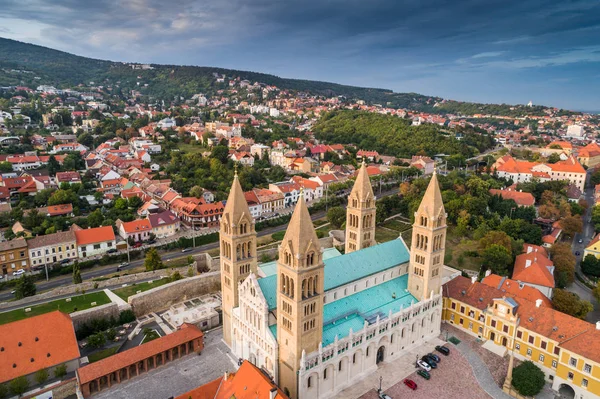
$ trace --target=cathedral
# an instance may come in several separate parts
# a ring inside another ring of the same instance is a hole
[[[278,250],[278,260],[258,265],[255,226],[236,173],[224,211],[220,228],[220,258],[223,310],[223,338],[237,357],[248,360],[268,373],[290,398],[330,398],[365,376],[376,371],[379,363],[392,360],[440,333],[442,310],[441,288],[446,236],[446,215],[436,174],[432,177],[421,204],[415,214],[410,252],[402,238],[379,244],[375,240],[375,198],[364,162],[348,199],[346,229],[345,255],[334,248],[322,248],[318,239],[304,199],[301,194]]]

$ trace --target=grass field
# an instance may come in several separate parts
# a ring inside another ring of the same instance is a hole
[[[127,302],[128,297],[137,293],[138,290],[143,292],[165,284],[169,281],[166,277],[161,279],[155,280],[151,283],[149,282],[145,282],[113,290],[114,293]]]
[[[26,313],[24,308],[11,311],[10,312],[0,313],[0,324],[4,324],[47,313],[56,310],[60,310],[66,313],[88,309],[92,307],[91,303],[96,301],[96,306],[98,306],[109,303],[110,301],[107,295],[103,292],[97,292],[71,297],[71,301],[67,303],[66,299],[57,300],[43,304],[31,306],[31,311]]]
[[[395,230],[400,232],[405,231],[411,228],[411,225],[397,219],[392,219],[383,223],[382,226],[390,229]]]
[[[481,257],[477,256],[468,256],[468,255],[478,250],[478,242],[465,237],[455,235],[455,229],[453,226],[449,226],[447,233],[446,252],[445,263],[450,266],[460,270],[466,269],[475,271],[479,271],[481,267],[482,261]]]
[[[381,227],[376,227],[375,234],[375,240],[379,243],[390,241],[399,237],[399,232],[394,230],[388,229]]]
[[[88,356],[89,363],[92,363],[103,359],[113,355],[116,353],[119,347],[115,346],[113,347],[101,350],[92,354]]]
[[[207,149],[199,145],[191,144],[180,143],[176,146],[183,152],[192,153],[200,153],[205,151],[209,151]]]

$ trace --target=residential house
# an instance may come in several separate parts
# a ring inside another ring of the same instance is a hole
[[[429,175],[433,173],[435,165],[435,162],[430,158],[426,156],[413,156],[411,160],[410,165],[418,169],[425,175]]]
[[[230,156],[230,157],[234,162],[238,162],[244,166],[252,167],[254,164],[255,159],[254,158],[250,153],[246,152],[242,152],[234,151]]]
[[[323,187],[318,182],[300,177],[301,176],[295,176],[290,180],[296,183],[304,189],[304,197],[306,201],[312,201],[317,200],[323,197],[324,193]]]
[[[577,155],[577,159],[581,164],[581,165],[585,166],[589,168],[594,168],[600,164],[600,146],[595,142],[593,142],[579,149]]]
[[[600,259],[600,233],[599,233],[588,243],[584,251],[584,258],[588,255],[592,255]]]
[[[66,171],[64,172],[57,172],[56,175],[56,182],[59,186],[61,183],[76,184],[81,184],[81,177],[78,172],[74,171]]]
[[[178,217],[169,211],[165,211],[157,213],[152,213],[147,215],[147,219],[149,220],[152,230],[152,232],[156,238],[162,238],[169,237],[175,235],[179,231],[180,227],[180,221]]]
[[[555,286],[554,274],[554,263],[548,258],[548,254],[545,248],[531,244],[524,244],[523,248],[524,253],[516,256],[513,270],[512,279],[522,284],[530,286],[537,289],[549,298],[552,298],[552,293]]]
[[[131,239],[135,242],[140,242],[145,241],[150,239],[150,235],[153,229],[149,219],[139,219],[129,222],[123,222],[120,220],[116,220],[116,226],[120,236],[125,240],[128,241]]]
[[[284,207],[286,208],[292,206],[296,204],[299,198],[300,192],[302,187],[298,184],[293,182],[282,182],[278,183],[273,183],[269,184],[269,190],[276,192],[280,192],[284,197]]]
[[[74,225],[72,228],[75,232],[78,251],[78,255],[80,258],[84,258],[97,255],[103,255],[108,251],[116,248],[116,241],[114,232],[112,226],[105,226],[94,228],[82,229]]]
[[[284,195],[280,192],[273,191],[266,189],[260,189],[256,188],[252,190],[257,200],[261,205],[263,215],[266,214],[276,213],[284,208]]]
[[[46,265],[50,265],[68,259],[77,259],[78,255],[76,239],[75,233],[71,230],[64,232],[59,232],[35,237],[27,241],[30,261],[32,269],[37,269]]]
[[[539,300],[541,301],[541,305],[552,308],[552,301],[538,289],[515,280],[494,274],[489,270],[487,270],[485,276],[480,283],[482,283],[514,296],[526,299],[534,303]]]
[[[373,151],[359,150],[357,153],[357,159],[365,159],[365,161],[374,162],[378,160],[379,156],[378,152],[377,151]]]
[[[261,216],[262,214],[262,205],[259,201],[254,191],[249,191],[244,193],[245,198],[249,208],[249,210],[253,218],[255,219]]]
[[[0,242],[0,266],[2,270],[2,275],[5,276],[9,275],[10,277],[15,271],[22,270],[29,271],[30,269],[29,255],[27,247],[27,241],[23,238],[18,238],[8,241]]]

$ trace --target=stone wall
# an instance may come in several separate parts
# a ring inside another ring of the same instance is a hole
[[[118,320],[119,314],[118,304],[112,302],[107,304],[80,311],[74,312],[70,314],[70,316],[73,322],[75,330],[77,330],[81,324],[86,323],[92,320],[97,319],[109,319],[113,317]]]
[[[163,269],[155,271],[145,272],[117,277],[106,280],[96,282],[89,280],[77,285],[71,284],[63,287],[59,287],[47,292],[42,293],[31,297],[27,297],[16,301],[0,303],[0,309],[22,305],[24,307],[30,303],[67,295],[78,295],[82,291],[88,292],[94,290],[114,286],[121,284],[128,284],[142,280],[158,278],[162,276],[165,276],[171,272],[171,269]],[[96,288],[93,287],[98,284]]]
[[[218,271],[220,267],[220,263],[218,257],[214,260],[209,254],[205,252],[194,256],[195,261],[198,268],[201,268],[206,266],[211,271]]]
[[[76,377],[68,380],[60,382],[60,383],[49,388],[38,391],[35,394],[22,397],[25,399],[32,399],[45,392],[52,392],[52,398],[55,399],[66,399],[66,398],[76,394],[77,384]]]
[[[163,285],[141,293],[133,295],[128,298],[128,302],[137,317],[167,309],[172,305],[193,298],[213,292],[220,291],[220,272],[209,272],[191,278],[187,278]]]

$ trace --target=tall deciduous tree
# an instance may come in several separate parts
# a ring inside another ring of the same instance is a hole
[[[559,311],[584,320],[588,313],[593,310],[593,307],[589,301],[582,300],[575,294],[562,289],[555,289],[553,293],[552,303],[554,308]]]
[[[164,267],[164,265],[161,260],[160,256],[155,248],[152,248],[147,252],[144,264],[147,271],[151,271],[160,269]]]

